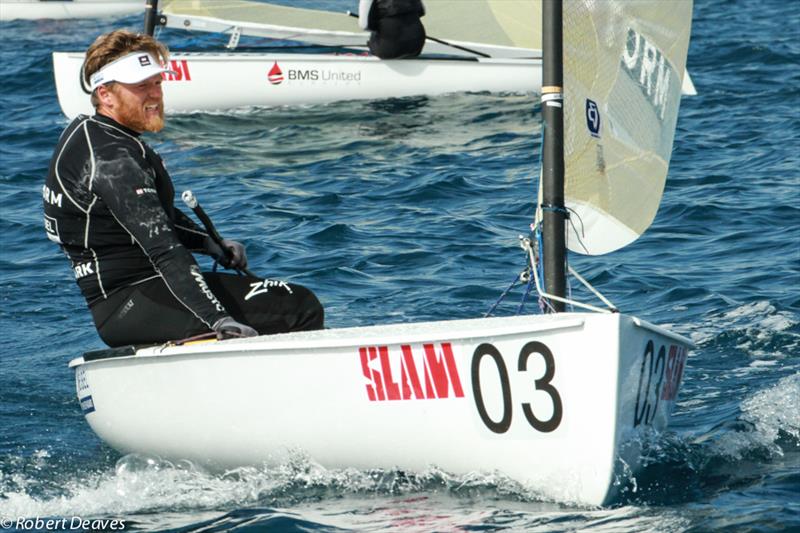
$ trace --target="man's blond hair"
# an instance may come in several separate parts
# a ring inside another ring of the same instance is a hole
[[[89,87],[91,76],[103,67],[117,59],[130,53],[143,51],[152,54],[157,60],[165,64],[168,59],[169,53],[165,45],[157,41],[151,35],[134,33],[126,30],[116,30],[99,36],[87,50],[83,70],[84,83]],[[100,104],[95,91],[91,96],[91,103],[96,108]]]

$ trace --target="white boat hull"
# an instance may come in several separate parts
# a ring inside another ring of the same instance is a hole
[[[77,393],[88,422],[101,439],[120,451],[154,454],[170,460],[188,460],[219,469],[248,465],[278,464],[300,450],[325,467],[385,468],[418,471],[433,464],[450,473],[499,472],[552,499],[599,506],[612,500],[623,465],[635,471],[639,462],[638,439],[644,432],[664,430],[673,409],[690,340],[620,314],[570,314],[481,319],[341,329],[139,350],[136,355],[88,360],[80,357],[69,364],[75,368]]]
[[[96,18],[127,15],[141,12],[144,5],[144,0],[67,0],[63,1],[55,0],[0,0],[0,21],[7,21],[19,19],[61,19]]]
[[[271,54],[238,52],[234,53],[174,53],[169,63],[178,76],[165,75],[164,96],[166,112],[185,113],[199,111],[223,111],[240,108],[329,103],[343,100],[376,99],[422,95],[436,95],[458,92],[539,92],[541,84],[541,61],[528,59],[438,59],[382,60],[371,56],[305,54]],[[59,103],[67,118],[93,113],[88,92],[79,80],[84,57],[83,53],[57,53],[53,55],[54,71]]]

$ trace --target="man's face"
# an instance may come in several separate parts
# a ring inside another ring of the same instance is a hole
[[[157,132],[164,128],[162,81],[161,75],[157,74],[141,82],[133,84],[128,84],[117,82],[105,88],[108,94],[106,98],[101,97],[103,111],[118,122],[138,132]]]

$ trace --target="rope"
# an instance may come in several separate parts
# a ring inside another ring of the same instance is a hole
[[[523,294],[516,314],[519,315],[522,313],[525,303],[530,293],[532,288],[533,276],[527,274],[528,280],[525,291]]]
[[[565,219],[569,219],[570,215],[569,211],[566,207],[560,206],[556,206],[548,204],[540,204],[539,207],[542,211],[546,211],[563,213],[565,215]]]
[[[534,215],[534,220],[530,227],[530,234],[528,238],[520,237],[521,245],[527,256],[527,266],[513,281],[484,316],[489,317],[519,281],[527,281],[526,288],[519,303],[516,314],[520,315],[523,311],[528,298],[534,286],[539,296],[538,302],[541,313],[553,313],[555,309],[551,301],[558,301],[566,303],[571,311],[578,307],[604,313],[618,312],[617,308],[569,265],[567,257],[564,267],[566,272],[572,274],[610,309],[605,309],[575,301],[572,297],[572,287],[567,276],[567,294],[565,298],[546,293],[542,287],[541,281],[544,277],[544,270],[542,258],[544,246],[541,228],[542,218],[541,214],[546,211],[562,213],[569,222],[569,226],[577,239],[580,246],[585,250],[586,248],[582,241],[583,231],[583,220],[575,211],[566,207],[539,203]],[[542,143],[544,136],[544,129],[548,126],[544,124],[542,130]],[[541,151],[539,157],[539,168],[541,168]],[[575,224],[576,217],[580,230]]]
[[[502,301],[511,290],[517,283],[520,279],[520,275],[517,275],[512,283],[501,295],[491,308],[486,313],[483,318],[488,318],[491,314]]]

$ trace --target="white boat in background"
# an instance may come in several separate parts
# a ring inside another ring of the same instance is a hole
[[[165,75],[164,92],[165,110],[170,113],[187,113],[197,111],[221,111],[245,108],[329,103],[346,100],[375,99],[421,95],[435,95],[465,91],[474,92],[520,92],[537,91],[541,84],[540,60],[479,58],[469,59],[427,59],[383,61],[373,56],[238,52],[232,53],[173,53],[169,63],[177,75]],[[67,117],[93,113],[88,88],[79,80],[84,57],[84,53],[53,53],[53,61],[59,105]]]
[[[613,309],[603,309],[566,299],[562,276],[566,276],[565,246],[585,254],[605,253],[624,246],[644,232],[653,219],[662,195],[672,148],[691,25],[691,2],[623,3],[565,0],[563,7],[563,84],[557,72],[561,55],[545,49],[543,119],[547,121],[535,238],[522,240],[529,274],[544,303],[555,311],[568,305],[592,311],[346,328],[239,339],[123,348],[88,353],[70,362],[75,371],[77,395],[88,423],[102,439],[123,453],[155,454],[167,460],[188,460],[220,470],[245,465],[279,464],[298,451],[327,468],[400,469],[412,472],[434,465],[454,475],[476,472],[500,473],[549,499],[591,505],[608,504],[641,463],[640,448],[643,438],[666,428],[678,394],[691,340]],[[548,3],[545,43],[560,43],[561,2]],[[585,232],[581,237],[563,229],[566,210],[580,211]],[[594,39],[592,28],[602,28],[605,39]]]
[[[36,19],[62,19],[95,18],[130,15],[142,11],[144,4],[144,0],[0,0],[0,21],[7,21],[21,19],[31,20]]]
[[[186,30],[230,34],[229,51],[212,53],[173,52],[170,63],[177,76],[165,76],[164,92],[166,112],[223,111],[240,108],[329,103],[335,101],[428,95],[432,96],[456,92],[538,93],[541,87],[540,0],[470,0],[468,11],[461,0],[427,0],[425,25],[429,38],[420,58],[401,60],[380,60],[366,53],[367,33],[361,31],[355,18],[342,13],[305,9],[248,1],[199,2],[188,0],[164,1],[158,17],[161,25]],[[54,72],[59,104],[66,117],[92,113],[88,89],[80,79],[84,56],[83,52],[55,52],[53,56]],[[336,53],[294,54],[287,46],[268,52],[248,52],[235,50],[241,36],[297,41],[313,45],[341,47]],[[687,74],[683,81],[688,87],[692,84]]]

